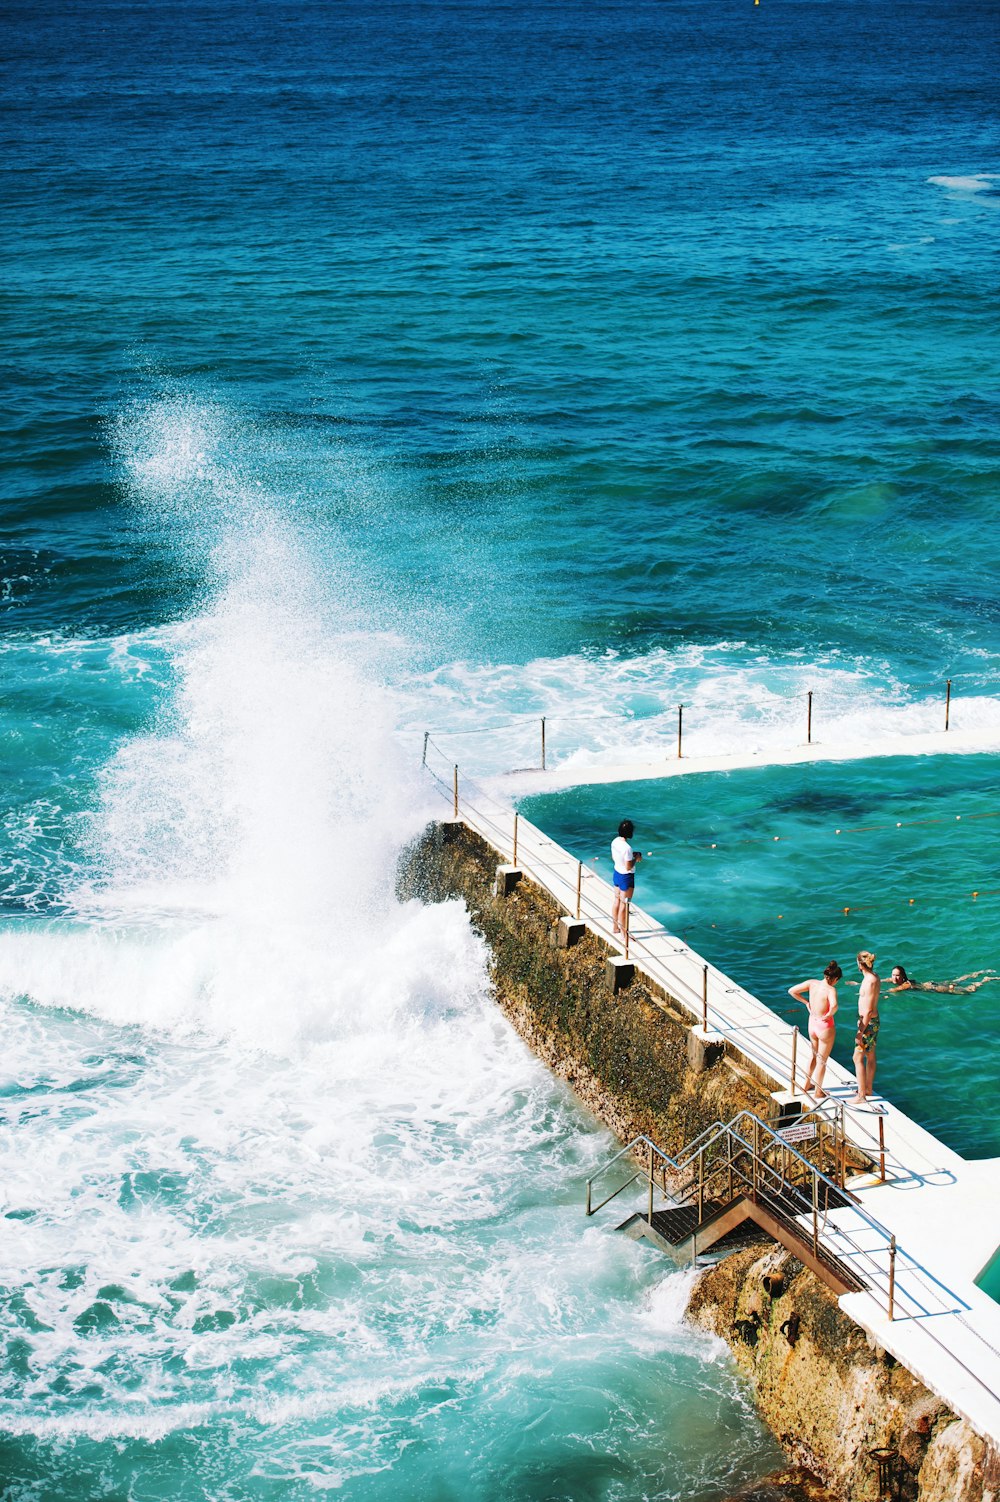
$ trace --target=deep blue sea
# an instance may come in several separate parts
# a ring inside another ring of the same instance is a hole
[[[13,1502],[296,1502],[328,1492],[359,1502],[716,1502],[781,1461],[726,1353],[681,1323],[688,1277],[581,1215],[581,1179],[615,1144],[513,1036],[490,1000],[485,954],[461,907],[400,905],[392,892],[396,852],[429,815],[419,764],[423,730],[474,774],[530,763],[543,714],[554,762],[669,747],[682,701],[693,754],[799,740],[806,692],[830,742],[940,728],[948,677],[955,730],[1000,735],[998,38],[994,0],[519,0],[5,4],[0,126],[3,485],[0,519],[0,1006],[1,1016],[0,1493]],[[966,901],[995,868],[995,838],[829,850],[829,825],[992,809],[993,756],[806,776],[768,768],[710,791],[692,778],[635,806],[646,830],[681,847],[648,890],[659,910],[769,999],[872,928],[840,934],[835,908],[934,896],[934,923],[885,920],[876,947],[934,979],[998,962],[994,908]],[[884,1076],[903,1102],[968,1152],[1000,1149],[965,1106],[995,1079],[983,1048],[966,1076],[949,1018],[916,1009]],[[630,791],[550,803],[553,833],[596,853]],[[719,827],[749,839],[779,821],[800,852],[776,868],[751,844],[709,869],[699,845]]]

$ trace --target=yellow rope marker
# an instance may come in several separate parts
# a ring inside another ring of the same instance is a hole
[[[915,899],[911,898],[909,900],[909,905],[914,905],[914,903]]]
[[[844,907],[842,910],[845,915],[849,913],[851,909],[849,908],[851,907]]]

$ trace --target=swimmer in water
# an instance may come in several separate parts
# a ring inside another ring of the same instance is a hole
[[[891,971],[891,992],[908,991],[906,990],[961,995],[972,994],[988,983],[1000,980],[1000,976],[990,971],[982,970],[970,973],[948,983],[920,982],[909,978],[904,967],[896,964]],[[972,985],[961,985],[962,981],[974,981]]]
[[[811,979],[789,988],[789,995],[806,1006],[809,1013],[809,1034],[812,1051],[809,1066],[803,1088],[806,1093],[813,1091],[816,1099],[827,1098],[822,1086],[825,1070],[835,1039],[835,1015],[838,1005],[836,984],[842,977],[842,970],[836,962],[832,962],[825,968],[823,980]]]

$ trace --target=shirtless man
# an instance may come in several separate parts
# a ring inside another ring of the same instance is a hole
[[[827,1094],[822,1087],[825,1070],[835,1039],[835,1015],[838,1004],[836,985],[843,975],[838,963],[832,962],[825,968],[823,980],[811,979],[789,988],[789,995],[806,1005],[809,1013],[809,1034],[812,1051],[809,1066],[803,1088],[807,1094],[813,1089],[815,1074],[815,1099],[825,1099]]]
[[[878,1008],[881,982],[874,970],[875,956],[873,952],[862,951],[857,954],[857,963],[862,976],[858,998],[859,1018],[854,1054],[858,1091],[851,1104],[865,1104],[872,1091],[876,1065],[876,1044],[880,1022]]]

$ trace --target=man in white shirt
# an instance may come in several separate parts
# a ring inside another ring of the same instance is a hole
[[[636,864],[642,858],[640,853],[634,852],[630,843],[634,833],[634,824],[626,818],[619,825],[617,838],[612,841],[611,850],[613,865],[613,882],[614,890],[612,908],[613,934],[620,934],[624,932],[628,905],[634,892],[634,875]]]

